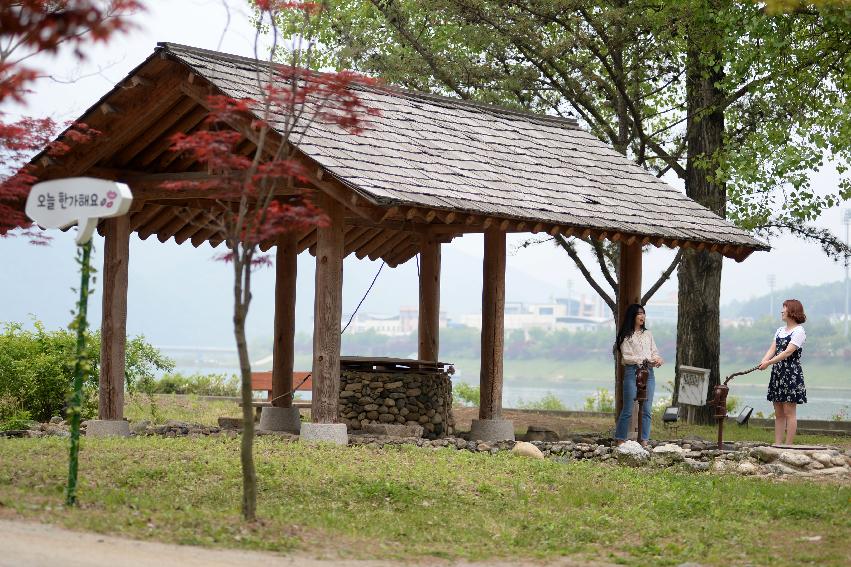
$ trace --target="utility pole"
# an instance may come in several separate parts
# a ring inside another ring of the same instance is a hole
[[[849,257],[846,255],[844,259],[845,273],[845,302],[844,325],[844,335],[847,339],[849,335]],[[846,230],[846,246],[849,246],[849,226],[851,226],[851,209],[845,209],[843,219]]]
[[[767,280],[770,291],[770,304],[769,315],[774,318],[774,292],[776,280],[775,274],[770,274],[767,276]]]

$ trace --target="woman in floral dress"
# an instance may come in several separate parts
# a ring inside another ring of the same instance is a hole
[[[775,411],[775,444],[780,446],[785,441],[785,445],[792,445],[797,427],[796,409],[798,404],[807,403],[806,390],[801,364],[802,348],[807,336],[802,325],[807,320],[800,300],[790,299],[783,302],[781,317],[785,323],[776,332],[772,343],[758,366],[761,371],[773,365],[766,398],[773,403]]]

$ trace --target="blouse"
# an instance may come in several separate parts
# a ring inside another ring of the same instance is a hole
[[[775,338],[784,338],[791,335],[791,340],[790,342],[800,349],[803,345],[806,339],[806,334],[803,326],[799,325],[793,327],[791,331],[787,331],[786,326],[782,326],[775,332]]]
[[[652,333],[648,330],[634,332],[630,337],[624,340],[620,347],[622,365],[636,365],[640,364],[645,360],[651,360],[659,355]]]

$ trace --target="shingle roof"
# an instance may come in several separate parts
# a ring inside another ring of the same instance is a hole
[[[346,185],[380,207],[408,205],[514,219],[688,241],[738,245],[766,251],[769,247],[646,171],[568,119],[560,119],[386,87],[363,87],[361,95],[367,105],[380,111],[359,136],[344,133],[334,126],[317,122],[297,145],[299,149]],[[224,93],[234,97],[257,97],[256,74],[262,64],[256,60],[163,42],[158,49],[187,66]]]

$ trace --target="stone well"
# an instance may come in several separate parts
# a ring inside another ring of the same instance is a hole
[[[391,370],[371,369],[342,369],[339,408],[340,420],[348,426],[350,432],[362,430],[369,424],[385,424],[418,425],[423,428],[423,436],[432,439],[454,434],[454,424],[451,413],[452,395],[450,372],[442,369],[396,369]]]

